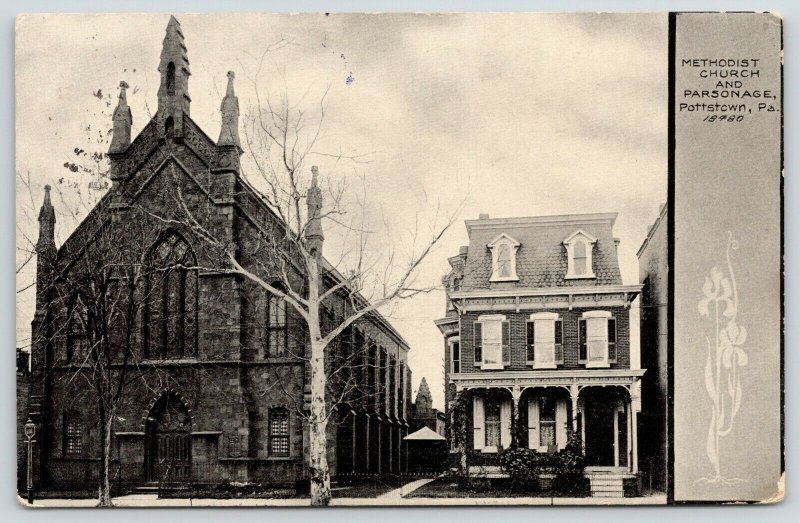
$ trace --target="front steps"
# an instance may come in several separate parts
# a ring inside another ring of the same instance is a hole
[[[586,475],[590,481],[590,491],[592,497],[619,498],[624,497],[624,480],[635,477],[630,474],[606,472],[587,472]]]

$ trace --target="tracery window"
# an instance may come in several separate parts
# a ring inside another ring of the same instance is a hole
[[[194,255],[188,243],[176,232],[170,231],[159,240],[151,251],[150,264],[147,280],[147,306],[145,312],[145,345],[146,357],[168,359],[191,357],[196,356],[197,338],[198,289],[198,272]]]
[[[87,356],[89,351],[89,317],[85,306],[80,297],[76,297],[71,306],[69,312],[69,320],[67,328],[67,336],[66,359],[67,363],[75,363],[79,364],[83,363]]]

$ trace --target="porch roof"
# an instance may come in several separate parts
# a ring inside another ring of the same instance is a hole
[[[435,432],[428,427],[424,426],[415,432],[404,437],[403,440],[408,441],[444,441],[447,439]]]
[[[557,369],[555,370],[526,370],[516,371],[460,373],[450,374],[450,378],[458,390],[476,388],[488,388],[497,387],[508,388],[517,387],[521,388],[555,386],[568,387],[573,385],[580,386],[595,386],[613,385],[629,386],[637,382],[645,373],[645,369]]]

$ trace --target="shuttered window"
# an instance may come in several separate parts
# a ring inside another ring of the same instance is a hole
[[[497,370],[502,369],[511,363],[510,330],[510,323],[503,315],[486,315],[480,317],[474,324],[474,358],[475,365],[484,370]]]

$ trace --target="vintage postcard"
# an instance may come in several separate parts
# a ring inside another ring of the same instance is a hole
[[[782,19],[771,13],[173,14],[25,14],[16,21],[17,496],[32,507],[424,505],[574,505],[778,502],[784,497],[782,209],[783,144]]]

